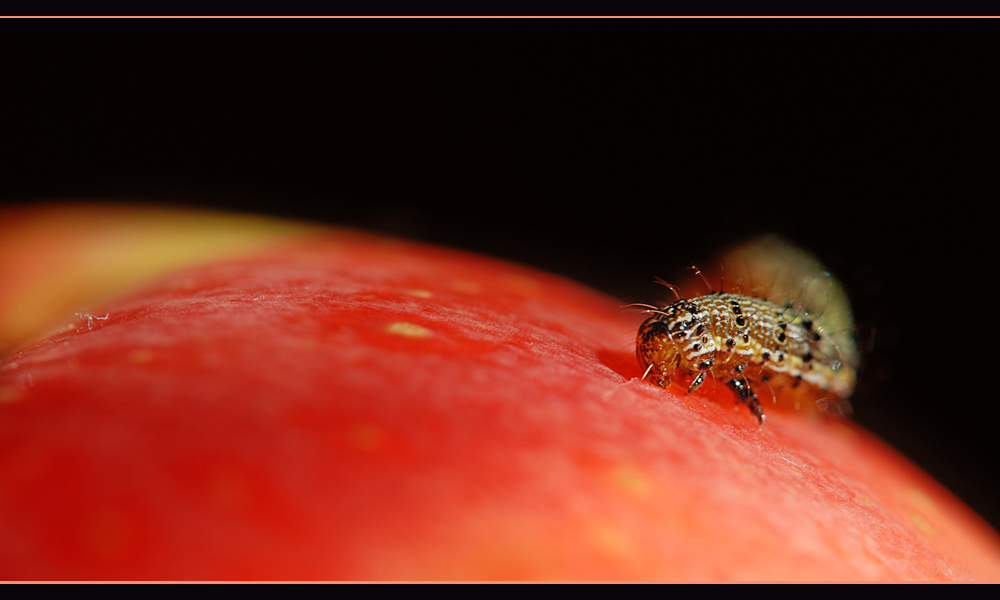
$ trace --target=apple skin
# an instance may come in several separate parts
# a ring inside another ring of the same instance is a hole
[[[65,314],[61,326],[0,360],[0,578],[8,580],[345,580],[1000,580],[1000,536],[951,494],[889,447],[849,421],[770,410],[763,428],[723,385],[689,394],[644,383],[634,356],[634,334],[644,315],[621,308],[620,302],[550,274],[476,255],[334,228],[276,229],[269,242],[230,252],[206,251],[195,264],[171,263],[134,281],[109,286],[106,300]],[[115,215],[126,209],[100,206],[94,214]],[[107,319],[73,318],[74,311]]]

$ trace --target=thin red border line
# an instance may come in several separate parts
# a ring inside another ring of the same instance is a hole
[[[164,15],[0,15],[0,19],[204,19],[398,19],[402,18],[421,19],[588,19],[780,19],[942,19],[946,18],[963,19],[989,19],[1000,18],[1000,15],[453,15],[449,16],[433,15],[212,15],[190,16]]]

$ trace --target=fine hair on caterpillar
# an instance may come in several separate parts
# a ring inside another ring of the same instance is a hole
[[[850,411],[847,400],[854,388],[858,358],[849,303],[841,285],[815,257],[775,236],[767,236],[736,247],[719,257],[720,292],[713,289],[702,270],[692,267],[694,274],[679,286],[657,280],[672,290],[677,301],[663,306],[644,305],[651,316],[638,328],[636,356],[644,372],[643,378],[663,387],[676,383],[693,393],[708,377],[732,387],[762,425],[766,418],[756,390],[768,387],[773,404],[812,412],[846,414]],[[767,289],[754,286],[754,273],[773,273]],[[699,277],[710,293],[698,295],[692,280]],[[731,293],[725,289],[725,275],[731,275],[736,284]]]

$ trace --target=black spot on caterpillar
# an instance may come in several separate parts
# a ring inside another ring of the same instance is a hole
[[[849,398],[854,388],[859,358],[852,331],[853,325],[848,299],[841,285],[814,256],[777,237],[769,236],[733,248],[716,261],[722,266],[720,280],[725,289],[684,299],[648,310],[653,315],[640,326],[635,350],[645,378],[662,387],[673,383],[686,386],[689,393],[699,388],[708,376],[733,388],[762,425],[766,418],[758,397],[764,386],[770,389],[773,400],[799,409],[815,407],[818,411],[850,414]]]

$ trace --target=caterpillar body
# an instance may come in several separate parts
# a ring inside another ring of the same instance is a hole
[[[852,335],[852,321],[846,295],[838,283],[814,257],[779,238],[769,237],[736,248],[721,258],[722,271],[740,283],[732,292],[714,291],[706,295],[684,299],[650,311],[653,315],[638,328],[636,351],[645,378],[664,388],[672,382],[686,387],[689,393],[699,388],[709,376],[732,387],[762,425],[766,419],[759,395],[765,386],[770,389],[774,403],[846,414],[851,410],[847,401],[854,388],[859,357]],[[754,273],[771,282],[767,287],[755,288],[752,284]]]

